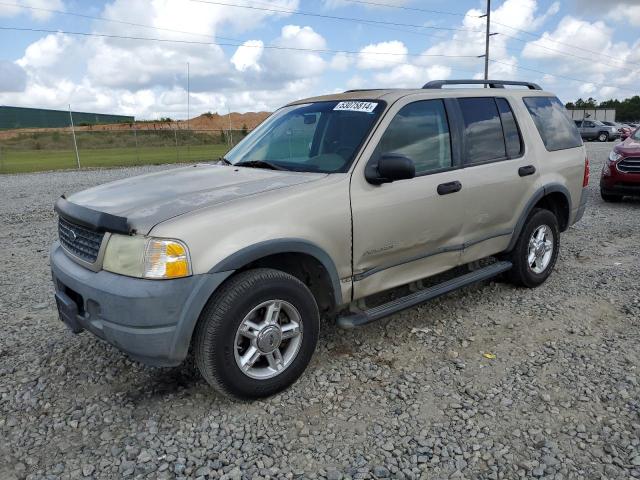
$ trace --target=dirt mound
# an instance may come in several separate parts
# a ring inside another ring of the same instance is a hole
[[[271,112],[253,112],[241,113],[233,112],[229,114],[206,113],[189,120],[169,121],[139,121],[132,123],[126,123],[91,125],[76,125],[75,131],[126,131],[135,129],[140,130],[184,130],[188,129],[195,130],[212,130],[216,131],[227,130],[241,130],[246,127],[249,131],[253,129],[269,116]],[[29,133],[52,132],[58,131],[63,132],[71,131],[69,127],[60,128],[29,128],[6,130],[0,131],[0,140],[12,138],[20,134]]]

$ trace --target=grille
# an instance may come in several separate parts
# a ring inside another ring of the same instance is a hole
[[[60,216],[58,228],[60,242],[66,250],[80,259],[93,264],[97,259],[104,234],[92,231],[79,225],[72,223],[61,217]]]
[[[626,158],[620,161],[617,166],[618,170],[622,172],[629,173],[640,173],[640,157],[629,157],[631,158]]]

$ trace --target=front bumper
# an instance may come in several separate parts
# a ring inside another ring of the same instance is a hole
[[[232,272],[204,274],[173,280],[153,280],[133,278],[115,274],[105,271],[93,272],[81,266],[70,259],[56,241],[50,251],[51,266],[57,301],[62,318],[72,331],[78,332],[85,329],[130,355],[134,359],[153,366],[174,366],[180,364],[187,354],[192,334],[201,311],[212,293]]]
[[[614,195],[640,196],[640,173],[620,172],[615,165],[608,163],[609,171],[607,175],[603,173],[601,176],[600,184],[601,192],[605,194]]]

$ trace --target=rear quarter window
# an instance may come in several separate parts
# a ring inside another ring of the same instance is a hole
[[[569,118],[568,113],[560,101],[555,97],[524,97],[523,100],[532,117],[545,146],[548,151],[554,151],[578,147],[582,145],[582,140],[574,122]]]

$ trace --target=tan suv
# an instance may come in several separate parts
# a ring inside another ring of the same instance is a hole
[[[159,366],[179,365],[191,351],[204,378],[221,392],[243,398],[268,396],[292,384],[306,369],[316,346],[322,313],[348,328],[362,325],[450,291],[503,273],[519,286],[536,287],[549,276],[557,259],[560,232],[579,220],[584,210],[589,169],[580,135],[559,101],[533,83],[486,81],[488,88],[442,88],[448,84],[480,84],[484,81],[433,81],[416,90],[362,90],[296,101],[275,112],[222,159],[214,163],[192,165],[114,182],[58,199],[59,239],[51,248],[51,263],[60,318],[76,333],[86,329],[144,363]],[[367,307],[372,295],[407,284],[414,287],[388,303]],[[420,280],[431,277],[428,289]]]

